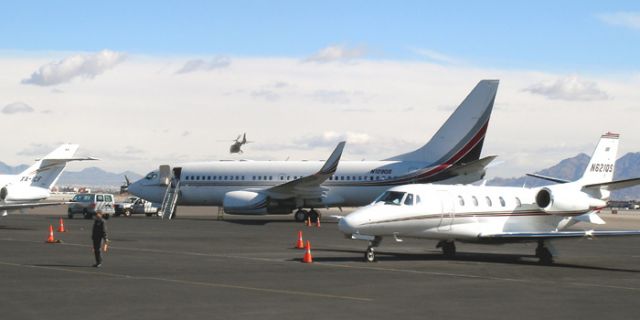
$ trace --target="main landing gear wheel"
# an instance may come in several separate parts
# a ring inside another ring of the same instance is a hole
[[[535,254],[539,259],[539,263],[544,265],[548,265],[553,264],[553,256],[549,249],[548,248],[544,246],[544,242],[543,241],[539,241],[536,249]]]
[[[299,222],[303,222],[306,221],[309,215],[305,210],[300,209],[295,212],[294,217],[295,221]]]
[[[375,251],[373,247],[369,246],[366,250],[364,255],[365,261],[370,263],[376,261]]]
[[[438,242],[436,248],[442,248],[443,255],[448,258],[452,258],[455,257],[456,253],[456,249],[454,241],[447,241],[443,240],[443,241]]]

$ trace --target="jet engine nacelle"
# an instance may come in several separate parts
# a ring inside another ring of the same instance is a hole
[[[600,199],[594,198],[583,192],[579,191],[558,189],[546,187],[538,191],[535,198],[536,204],[547,213],[562,215],[574,213],[604,207],[606,206],[606,202]]]
[[[295,202],[293,199],[289,200],[278,200],[269,198],[267,195],[261,193],[249,191],[233,191],[225,194],[223,201],[223,207],[225,212],[231,214],[255,215],[278,214],[290,214],[295,207]]]
[[[45,199],[51,195],[48,190],[43,188],[27,186],[19,186],[9,185],[1,188],[0,191],[0,200],[7,202],[34,201]]]

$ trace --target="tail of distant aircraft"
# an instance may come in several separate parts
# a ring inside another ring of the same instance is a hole
[[[599,183],[611,182],[613,179],[615,165],[619,141],[619,134],[611,133],[610,132],[602,135],[582,176],[578,181],[582,184],[586,185],[590,184]]]
[[[499,80],[481,80],[444,124],[426,144],[417,150],[390,158],[385,160],[407,161],[424,162],[428,164],[450,164],[471,162],[479,159],[497,91]]]
[[[64,144],[59,147],[41,159],[39,159],[31,166],[17,176],[16,184],[18,184],[49,189],[54,185],[65,168],[67,163],[71,161],[94,160],[98,160],[90,157],[86,158],[75,158],[73,157],[79,146],[75,144]]]

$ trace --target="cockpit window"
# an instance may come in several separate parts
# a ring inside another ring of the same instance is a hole
[[[390,191],[386,191],[374,201],[374,203],[383,202],[384,204],[399,205],[402,203],[402,200],[406,193],[404,192]]]
[[[414,195],[410,193],[405,197],[404,204],[408,206],[412,206],[413,204],[414,199]]]
[[[145,178],[145,179],[150,180],[151,180],[157,177],[159,175],[155,172],[150,172]]]

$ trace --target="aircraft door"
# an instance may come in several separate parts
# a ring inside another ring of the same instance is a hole
[[[438,226],[438,231],[450,231],[454,216],[455,212],[455,208],[454,205],[453,200],[447,191],[438,191],[437,195],[440,201],[441,207],[441,217],[440,222]]]

